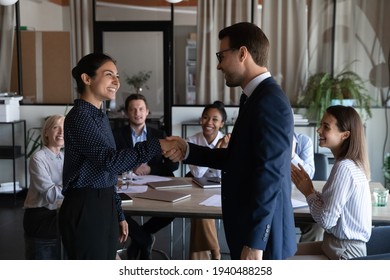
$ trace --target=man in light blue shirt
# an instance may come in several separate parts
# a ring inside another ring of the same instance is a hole
[[[314,152],[313,143],[311,138],[304,134],[298,133],[294,133],[293,144],[292,158],[291,162],[296,166],[298,166],[298,163],[301,164],[312,180],[315,172],[314,157]]]
[[[291,162],[296,166],[298,166],[298,163],[303,167],[310,177],[312,179],[315,173],[314,154],[313,142],[311,138],[304,134],[298,133],[294,133],[293,144],[292,157]],[[300,242],[321,241],[323,237],[324,230],[319,226],[315,223],[300,223],[296,225],[300,228],[301,232]]]

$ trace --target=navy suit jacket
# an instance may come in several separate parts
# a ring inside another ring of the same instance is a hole
[[[189,155],[185,162],[196,165],[207,166],[222,170],[222,209],[226,238],[232,259],[239,259],[244,245],[254,248],[263,250],[263,259],[285,259],[295,254],[296,250],[296,236],[291,198],[291,179],[290,170],[293,130],[293,117],[288,99],[272,77],[261,82],[240,110],[239,115],[234,127],[227,149],[211,149],[189,143]]]
[[[179,163],[173,163],[171,160],[167,159],[161,155],[157,155],[148,162],[148,164],[151,168],[151,175],[165,176],[169,176],[173,177],[174,176],[173,172],[178,169]],[[125,149],[132,148],[133,144],[130,125],[126,125],[122,127],[114,130],[113,133],[115,140],[117,149]],[[152,138],[164,139],[166,137],[166,133],[162,130],[158,130],[154,128],[147,126],[147,138],[148,140]]]

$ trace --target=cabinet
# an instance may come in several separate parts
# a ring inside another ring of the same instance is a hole
[[[0,189],[0,193],[13,193],[15,196],[17,192],[21,191],[23,187],[27,189],[27,169],[26,146],[26,120],[17,120],[10,122],[0,122],[1,139],[0,152],[0,160],[5,160],[12,161],[12,177],[11,186],[2,182]],[[19,170],[24,170],[24,186],[18,186],[17,181],[17,171],[21,171]],[[2,172],[1,181],[9,180],[5,173]],[[18,167],[23,166],[23,169]]]
[[[195,104],[196,102],[196,54],[197,50],[196,49],[196,45],[192,44],[186,46],[185,57],[186,65],[185,70],[186,68],[186,104]]]
[[[73,103],[73,93],[72,78],[70,74],[70,69],[72,69],[71,46],[71,37],[69,31],[27,31],[21,31],[21,45],[23,78],[22,82],[23,86],[23,103],[66,104]],[[16,45],[15,43],[13,54],[10,92],[18,92],[18,77],[17,72],[18,66],[18,62],[16,58]]]

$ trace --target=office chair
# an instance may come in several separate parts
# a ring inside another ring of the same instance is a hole
[[[328,167],[329,165],[328,158],[325,154],[321,153],[314,153],[314,157],[315,171],[313,178],[313,180],[320,181],[326,181],[328,178]]]
[[[372,228],[372,233],[370,239],[366,244],[367,248],[367,256],[365,257],[354,258],[353,260],[390,260],[390,244],[389,240],[390,236],[390,226],[378,226]]]

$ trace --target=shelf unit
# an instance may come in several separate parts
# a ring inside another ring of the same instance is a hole
[[[192,44],[186,46],[185,57],[186,65],[185,70],[186,68],[186,104],[195,104],[196,102],[196,56],[197,54],[196,45]]]
[[[3,151],[0,155],[0,160],[12,160],[12,171],[13,189],[13,193],[16,198],[16,193],[21,189],[17,190],[16,169],[16,164],[18,159],[22,159],[24,168],[24,186],[20,186],[20,188],[27,188],[27,169],[26,146],[27,146],[26,139],[26,120],[16,120],[11,122],[0,122],[0,130],[5,131],[4,127],[11,127],[11,135],[10,133],[11,142],[7,141],[2,141],[2,147]],[[11,145],[3,145],[3,143],[11,143]],[[1,192],[0,188],[0,194],[8,193],[10,192]],[[2,132],[3,136],[7,134]]]

